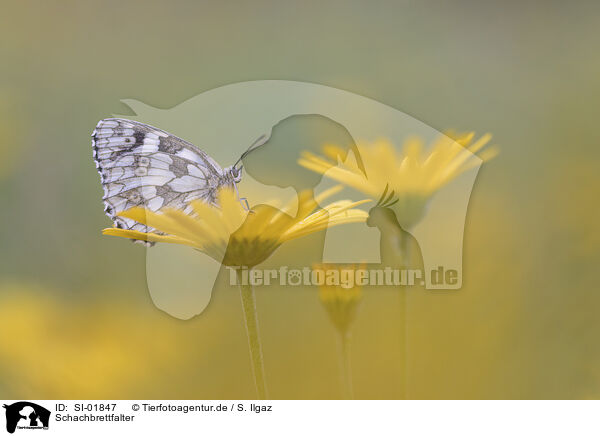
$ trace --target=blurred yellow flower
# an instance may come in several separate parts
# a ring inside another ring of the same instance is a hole
[[[368,216],[367,212],[354,208],[370,200],[354,202],[346,200],[336,201],[319,210],[315,211],[320,201],[340,191],[342,187],[337,185],[312,199],[310,192],[300,192],[298,200],[298,209],[295,217],[289,215],[292,202],[281,210],[267,205],[259,205],[250,212],[244,209],[233,190],[224,188],[219,191],[219,208],[199,200],[191,203],[196,215],[190,216],[179,210],[170,209],[159,213],[136,207],[118,214],[155,229],[161,233],[153,232],[147,233],[116,228],[103,229],[103,234],[155,242],[164,242],[188,245],[208,255],[227,266],[256,266],[267,258],[284,242],[317,232],[329,227],[347,223],[364,222]]]
[[[313,266],[313,270],[323,272],[325,280],[323,284],[319,285],[319,297],[325,308],[331,321],[339,332],[345,334],[348,330],[355,317],[358,304],[362,297],[362,287],[356,283],[354,279],[356,275],[357,270],[364,270],[364,266],[358,266],[354,264],[318,264]],[[352,275],[349,286],[343,286],[342,284],[345,280],[343,275]]]
[[[398,153],[393,144],[386,140],[382,140],[369,144],[359,144],[358,149],[367,170],[367,177],[354,161],[348,160],[336,166],[339,153],[338,147],[334,145],[323,146],[323,156],[317,156],[309,152],[304,152],[298,163],[306,168],[325,175],[330,178],[347,185],[375,199],[381,198],[383,192],[389,187],[390,202],[395,201],[390,207],[395,211],[401,225],[408,229],[415,225],[424,215],[427,202],[435,193],[462,173],[478,165],[479,159],[488,160],[498,153],[494,147],[482,150],[490,141],[491,135],[487,134],[473,142],[474,133],[451,137],[442,135],[433,143],[429,152],[423,151],[423,141],[418,138],[411,138],[404,143],[402,153]]]
[[[356,315],[358,305],[362,297],[362,286],[356,283],[357,271],[365,271],[365,265],[348,264],[318,264],[313,266],[313,271],[319,271],[323,273],[322,282],[319,286],[319,297],[338,333],[339,345],[340,372],[343,389],[343,397],[347,399],[353,399],[352,375],[350,359],[350,327]]]
[[[158,383],[165,387],[165,382],[156,379],[156,374],[168,367],[180,367],[189,355],[180,351],[185,348],[186,342],[176,325],[151,318],[142,313],[128,300],[121,300],[117,305],[113,300],[93,299],[72,301],[58,298],[56,290],[18,283],[0,283],[0,328],[4,333],[0,339],[0,371],[3,375],[0,392],[4,397],[59,398],[126,398],[143,389],[149,383]]]

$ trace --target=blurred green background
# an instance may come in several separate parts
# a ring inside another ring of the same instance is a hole
[[[243,2],[147,1],[141,2],[3,1],[0,22],[0,397],[14,398],[255,398],[239,294],[218,292],[205,313],[187,322],[172,318],[154,307],[146,290],[144,249],[99,233],[111,223],[102,213],[102,191],[91,155],[90,134],[99,119],[130,111],[118,100],[129,97],[165,109],[203,91],[233,82],[263,79],[285,79],[321,83],[373,98],[407,113],[441,131],[450,129],[492,132],[502,154],[482,167],[472,195],[465,232],[463,289],[441,292],[409,290],[408,355],[398,348],[398,293],[392,290],[365,290],[353,330],[352,365],[356,398],[401,398],[400,361],[407,359],[407,398],[598,398],[600,391],[600,304],[597,267],[600,256],[597,105],[600,95],[599,2],[540,1],[481,3],[465,0],[452,2]],[[340,398],[334,329],[314,290],[288,292],[257,289],[267,380],[272,398]]]

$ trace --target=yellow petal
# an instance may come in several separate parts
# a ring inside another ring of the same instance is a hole
[[[181,244],[197,247],[197,246],[194,242],[175,236],[161,235],[153,233],[147,233],[131,230],[115,228],[107,228],[102,231],[103,235],[115,236],[152,242],[161,242]]]

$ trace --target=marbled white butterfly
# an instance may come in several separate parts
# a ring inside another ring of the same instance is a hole
[[[235,164],[224,169],[209,156],[194,145],[186,141],[155,127],[131,120],[116,118],[100,120],[92,134],[93,156],[100,176],[104,191],[103,199],[106,213],[113,221],[116,227],[144,232],[152,231],[153,229],[129,219],[117,216],[118,213],[135,206],[143,207],[156,212],[164,208],[174,208],[182,210],[189,215],[193,212],[190,202],[198,199],[216,205],[218,189],[225,186],[237,189],[237,185],[241,180],[242,165],[238,165],[248,152],[265,142],[267,138],[263,135],[245,152]]]

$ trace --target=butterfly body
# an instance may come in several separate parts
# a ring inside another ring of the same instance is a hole
[[[233,165],[224,169],[207,154],[192,144],[153,126],[130,120],[117,118],[109,118],[100,121],[92,134],[93,155],[101,180],[104,191],[103,199],[106,213],[117,227],[147,232],[153,229],[117,215],[122,211],[137,206],[157,212],[166,208],[180,209],[189,214],[193,213],[190,201],[200,200],[216,205],[218,190],[223,187],[237,188],[236,184],[241,181],[241,169]]]

